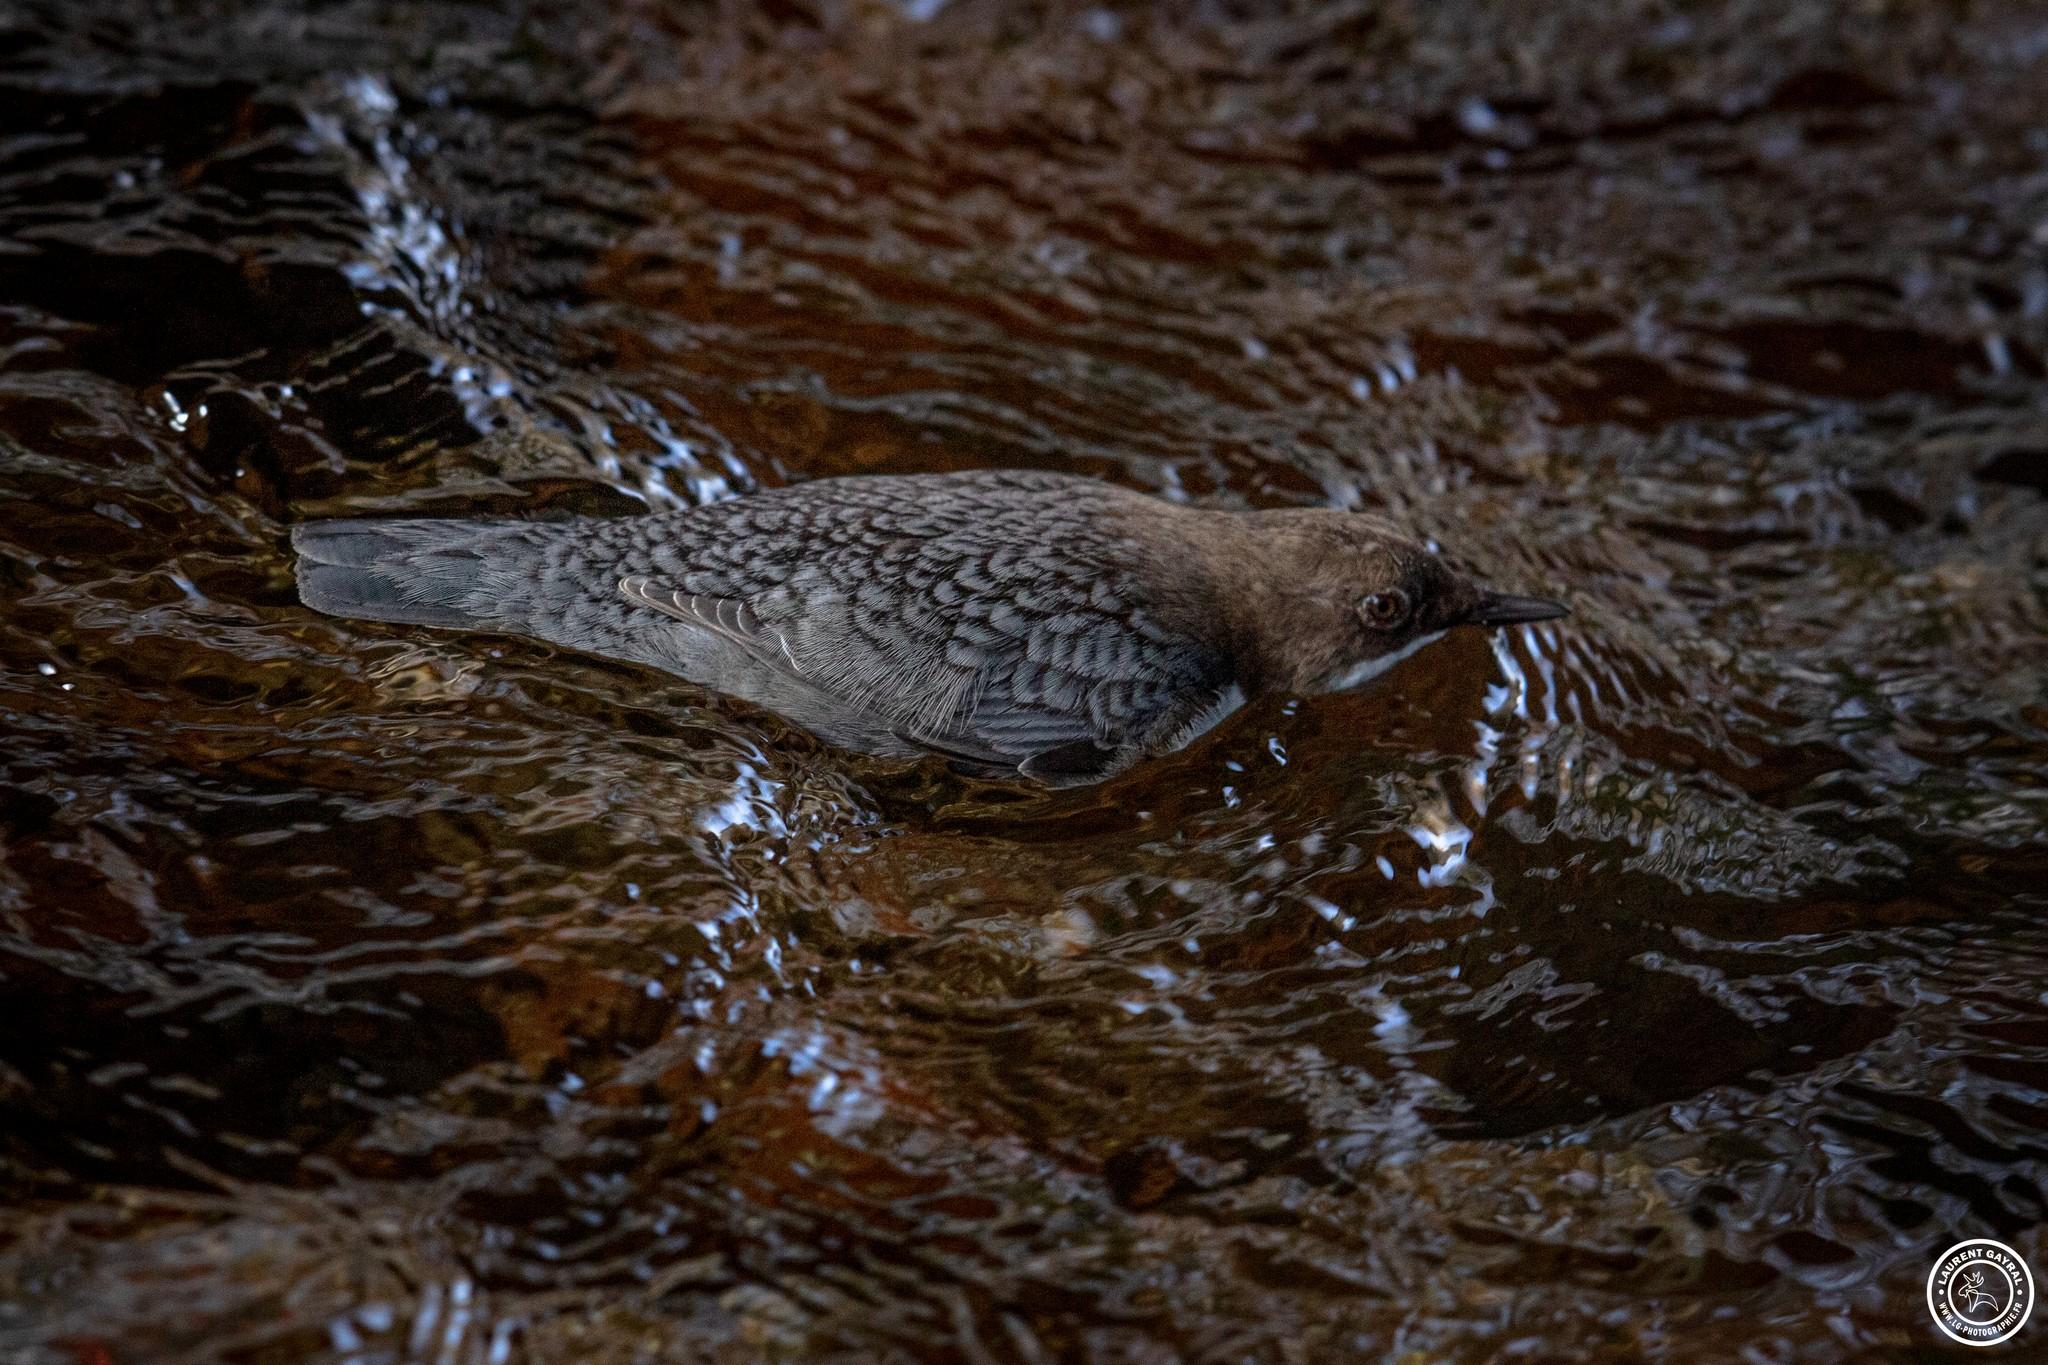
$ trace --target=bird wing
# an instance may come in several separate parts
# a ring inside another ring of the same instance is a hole
[[[796,662],[778,636],[766,630],[756,613],[743,601],[707,594],[687,592],[643,575],[628,575],[619,581],[619,591],[630,600],[709,631],[737,645],[762,662],[786,666],[785,672],[797,669]],[[782,659],[774,658],[779,646]]]
[[[763,667],[881,720],[906,742],[968,762],[1056,783],[1095,780],[1179,734],[1192,717],[1214,709],[1229,689],[1228,666],[1220,653],[1161,627],[1143,608],[1119,595],[1110,578],[1046,544],[992,543],[984,527],[924,539],[862,544],[856,553],[823,553],[745,596],[698,592],[650,573],[625,576],[618,586],[627,598],[733,642]]]

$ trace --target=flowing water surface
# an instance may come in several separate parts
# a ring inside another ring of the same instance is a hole
[[[1921,1285],[1948,1242],[1991,1235],[2048,1262],[2048,17],[2036,3],[1096,5],[862,0],[571,5],[17,0],[0,22],[0,1358],[26,1365],[201,1361],[1901,1360],[1939,1353]],[[677,680],[531,645],[321,619],[297,606],[284,543],[295,520],[360,512],[634,513],[825,475],[985,466],[1050,467],[1223,505],[1369,507],[1413,523],[1500,586],[1568,599],[1570,620],[1429,649],[1359,696],[1260,704],[1197,747],[1096,790],[1049,794],[849,756]]]

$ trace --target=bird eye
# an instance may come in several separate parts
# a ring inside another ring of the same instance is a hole
[[[1366,595],[1360,606],[1360,614],[1368,625],[1383,630],[1396,628],[1407,620],[1411,607],[1409,596],[1399,588]]]

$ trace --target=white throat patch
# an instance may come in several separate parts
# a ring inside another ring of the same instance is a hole
[[[1328,692],[1346,691],[1359,687],[1386,672],[1424,647],[1442,637],[1445,632],[1440,630],[1416,638],[1398,650],[1353,665],[1334,674],[1325,685],[1324,690]]]

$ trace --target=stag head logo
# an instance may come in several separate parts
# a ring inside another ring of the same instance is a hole
[[[1986,1275],[1980,1270],[1959,1276],[1955,1295],[1962,1303],[1962,1310],[1966,1316],[1975,1316],[1981,1308],[1990,1308],[1995,1312],[1998,1308],[1998,1301],[1985,1287]]]

